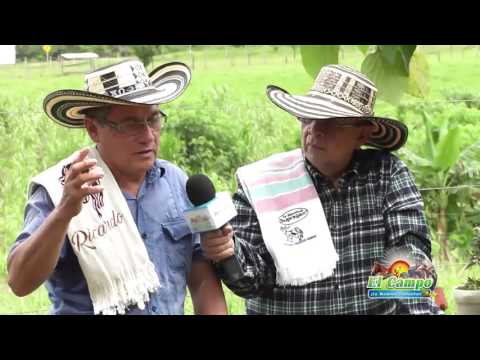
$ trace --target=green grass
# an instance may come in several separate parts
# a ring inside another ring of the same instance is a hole
[[[224,49],[216,47],[195,52],[195,66],[190,87],[176,104],[188,104],[202,92],[214,86],[227,86],[240,102],[258,102],[259,106],[271,106],[265,96],[265,89],[268,84],[274,84],[286,89],[291,93],[303,94],[309,90],[312,80],[302,67],[299,53],[293,63],[293,52],[289,46],[279,46],[278,52],[272,52],[271,46],[252,46],[252,54],[249,66],[244,49],[231,47],[228,59],[224,56]],[[42,109],[42,101],[47,93],[61,89],[82,89],[84,85],[82,72],[90,69],[88,64],[72,68],[79,72],[62,75],[59,63],[46,64],[35,63],[0,66],[0,98],[22,103],[27,99],[40,113]],[[480,68],[477,64],[480,59],[480,52],[476,49],[468,48],[464,51],[457,47],[451,52],[449,48],[428,47],[421,46],[428,59],[430,68],[430,93],[429,100],[441,98],[442,92],[446,90],[465,90],[476,93],[480,80]],[[187,52],[179,52],[155,57],[155,61],[150,67],[168,61],[183,61],[192,66],[192,60]],[[361,57],[359,52],[348,48],[340,58],[341,62],[359,68]],[[377,114],[389,115],[394,107],[379,100],[377,107]],[[97,59],[96,66],[100,67],[121,60],[120,58]],[[404,100],[417,101],[422,100],[405,96]],[[286,64],[285,58],[289,59]],[[437,54],[441,54],[440,59]]]
[[[222,287],[224,292],[227,305],[227,310],[229,315],[245,315],[245,300],[237,296],[225,286]],[[190,295],[187,291],[187,296],[185,302],[185,315],[193,315],[193,307]]]
[[[25,297],[20,298],[14,295],[6,283],[4,279],[0,278],[0,315],[43,315],[47,314],[50,306],[50,302],[45,287],[41,287],[31,294]]]

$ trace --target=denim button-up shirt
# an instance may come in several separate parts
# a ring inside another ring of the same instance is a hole
[[[203,257],[198,234],[193,235],[183,217],[183,210],[192,206],[186,194],[185,185],[187,177],[184,172],[174,165],[164,160],[156,160],[154,166],[148,171],[137,197],[123,193],[151,260],[154,264],[162,286],[156,293],[151,294],[149,302],[143,311],[133,306],[127,314],[183,314],[187,280],[193,260]],[[53,305],[50,314],[93,314],[93,308],[86,281],[70,243],[66,237],[57,265],[54,271],[46,282],[49,297]],[[24,241],[39,227],[55,207],[44,187],[39,186],[27,202],[25,213],[24,227],[10,251]]]

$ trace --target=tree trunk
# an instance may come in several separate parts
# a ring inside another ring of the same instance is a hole
[[[440,208],[438,221],[438,225],[437,229],[439,234],[441,251],[440,250],[441,256],[441,260],[447,261],[448,262],[449,261],[448,250],[448,221],[446,211],[446,207],[441,206]]]

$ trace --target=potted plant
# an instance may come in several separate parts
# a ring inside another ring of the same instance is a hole
[[[471,272],[472,275],[469,275],[465,284],[454,289],[454,298],[457,305],[457,314],[462,315],[480,315],[480,276],[476,276]],[[470,268],[470,271],[475,268],[480,269],[480,227],[475,228],[476,235],[473,241],[472,248],[470,252],[470,258],[468,264],[465,266],[464,271]]]

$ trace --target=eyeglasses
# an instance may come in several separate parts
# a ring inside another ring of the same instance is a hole
[[[367,125],[371,125],[371,122],[367,120],[346,118],[330,119],[329,120],[325,119],[298,118],[298,119],[303,125],[307,126],[311,124],[317,120],[323,127],[332,128],[330,127],[345,128],[351,128],[362,127]]]
[[[106,120],[103,120],[99,123],[103,126],[107,126],[113,129],[119,133],[124,134],[130,136],[136,136],[142,134],[144,131],[146,126],[155,132],[159,132],[163,127],[166,120],[166,116],[159,113],[157,113],[148,119],[139,121],[137,120],[131,120],[119,123],[114,122]]]

